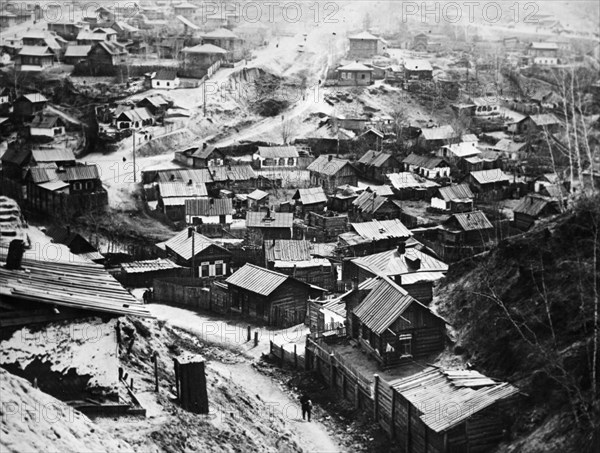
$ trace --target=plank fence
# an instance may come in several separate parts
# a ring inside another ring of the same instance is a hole
[[[333,349],[325,343],[316,341],[309,337],[306,342],[305,355],[303,356],[295,352],[285,351],[282,347],[271,342],[270,352],[278,359],[281,367],[287,365],[299,370],[316,372],[336,395],[354,405],[355,409],[360,410],[371,415],[391,439],[399,439],[405,437],[406,425],[406,416],[411,412],[406,402],[392,386],[377,375],[367,376],[335,353]]]

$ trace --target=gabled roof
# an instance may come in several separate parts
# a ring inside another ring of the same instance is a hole
[[[450,201],[470,199],[473,200],[474,196],[468,184],[456,184],[448,186],[439,188],[439,193],[442,198],[446,202]]]
[[[500,169],[491,169],[489,170],[472,171],[470,174],[479,184],[486,184],[500,182],[509,182],[509,177]]]
[[[413,234],[404,226],[400,220],[396,219],[391,220],[382,220],[384,221],[374,220],[369,222],[353,223],[351,225],[352,229],[360,236],[364,239],[371,240],[378,240],[392,238],[408,238]]]
[[[539,127],[547,126],[551,125],[560,124],[560,122],[557,117],[552,114],[539,114],[537,115],[530,115],[529,117],[534,124]]]
[[[405,247],[404,253],[400,253],[398,249],[391,250],[353,259],[353,263],[371,272],[376,275],[395,276],[426,272],[438,272],[443,273],[448,271],[448,265],[445,263],[421,251],[415,247]]]
[[[212,182],[212,177],[208,169],[195,169],[176,168],[176,169],[162,170],[156,171],[156,180],[159,182],[163,182],[182,181],[186,183],[190,181],[190,180],[195,183],[207,183]]]
[[[368,150],[358,161],[358,163],[366,165],[366,166],[379,167],[383,166],[389,159],[394,157],[390,154],[385,153],[381,151]]]
[[[500,139],[491,149],[498,151],[508,153],[512,153],[520,151],[528,145],[525,143],[517,143],[512,140],[508,139]]]
[[[352,202],[356,209],[363,213],[376,213],[388,200],[386,197],[378,195],[374,192],[364,191]]]
[[[537,196],[526,196],[520,200],[519,204],[514,208],[513,212],[525,214],[535,217],[539,216],[549,206],[553,206],[553,201],[548,199]]]
[[[187,216],[197,216],[208,217],[232,215],[233,211],[232,200],[231,198],[197,198],[195,199],[186,200],[185,205],[185,212]]]
[[[289,158],[296,158],[300,156],[295,146],[283,146],[265,147],[259,146],[256,154],[257,154],[266,159]]]
[[[67,228],[60,227],[56,226],[52,226],[46,229],[46,235],[52,238],[53,242],[56,243],[63,244],[70,248],[75,240],[79,239],[84,241],[88,244],[90,248],[93,248],[91,244],[80,234]]]
[[[429,61],[426,60],[408,59],[404,61],[404,69],[411,71],[432,71],[433,69]]]
[[[108,54],[113,55],[123,55],[127,54],[127,51],[122,46],[117,43],[104,41],[102,41],[95,44],[105,50]]]
[[[309,241],[303,240],[280,240],[266,240],[264,243],[265,258],[267,262],[282,261],[288,262],[303,261],[310,261],[312,258]]]
[[[177,71],[173,69],[174,70],[166,69],[159,69],[156,73],[154,79],[155,80],[168,80],[172,81],[176,79],[177,79]]]
[[[443,126],[430,128],[421,128],[422,135],[425,140],[447,140],[455,138],[456,134],[452,126],[448,125]]]
[[[208,169],[210,172],[214,182],[227,181],[246,181],[258,178],[256,174],[250,165],[233,165],[229,166],[213,166]]]
[[[307,205],[321,203],[327,203],[328,199],[322,187],[315,187],[311,188],[303,189],[298,189],[292,198],[298,200],[304,205]]]
[[[329,176],[332,176],[338,173],[341,169],[347,165],[351,166],[353,168],[350,163],[348,159],[343,159],[330,155],[321,155],[307,167],[307,170],[312,171]]]
[[[247,212],[246,217],[246,228],[292,228],[293,224],[293,213],[283,213],[270,211],[268,212]]]
[[[386,174],[386,176],[390,181],[391,185],[397,190],[408,189],[426,189],[430,187],[439,187],[439,184],[429,180],[419,177],[413,173],[409,172],[402,172],[400,173]]]
[[[449,150],[455,157],[462,158],[472,156],[480,154],[481,152],[476,146],[477,142],[460,142],[462,143],[457,143],[446,145],[442,148]]]
[[[376,283],[374,287],[361,303],[352,311],[360,321],[364,325],[376,334],[380,335],[386,331],[411,305],[416,304],[420,305],[424,310],[430,311],[427,307],[421,304],[411,296],[402,288],[387,278],[383,278]]]
[[[426,426],[438,433],[444,432],[456,426],[486,408],[499,401],[517,394],[519,389],[507,383],[498,382],[488,378],[473,370],[452,370],[430,367],[418,373],[405,378],[390,382],[391,387],[416,408],[420,418]],[[443,416],[436,410],[423,410],[424,407],[441,408],[451,403],[456,408],[469,408],[469,410],[459,410],[449,411]]]
[[[48,46],[44,45],[45,46],[23,46],[17,55],[21,56],[53,56],[53,54]]]
[[[55,115],[46,115],[40,112],[34,117],[30,124],[30,128],[41,128],[45,129],[57,127],[56,126],[57,123],[63,123],[59,116]]]
[[[268,296],[272,293],[291,277],[289,276],[251,264],[247,263],[225,280],[227,284],[239,287],[263,296]]]
[[[67,57],[87,57],[92,47],[91,45],[69,45],[67,48],[64,56]]]
[[[176,18],[178,20],[186,26],[193,30],[200,30],[200,27],[199,27],[184,17],[180,15],[177,15]]]
[[[158,96],[149,96],[144,98],[137,103],[137,105],[140,105],[144,101],[150,104],[154,107],[158,108],[165,107],[169,105],[169,102],[161,96],[156,95]]]
[[[219,248],[225,253],[229,253],[229,251],[215,243],[215,242],[203,235],[193,231],[193,239],[188,229],[183,230],[167,241],[157,244],[157,247],[161,248],[165,248],[170,250],[184,260],[190,260],[194,254],[197,255],[201,252],[212,246]]]
[[[419,155],[414,153],[409,154],[402,162],[408,165],[412,165],[420,168],[433,169],[437,167],[444,166],[449,166],[445,160],[440,157]]]
[[[98,169],[96,165],[92,164],[93,165],[79,165],[71,167],[67,167],[65,170],[66,176],[66,181],[90,180],[94,180],[100,178]]]
[[[530,45],[531,48],[537,50],[558,50],[558,44],[553,42],[532,42]]]
[[[448,224],[456,222],[460,228],[464,231],[473,231],[478,230],[493,229],[493,226],[483,212],[479,211],[474,211],[466,213],[455,213],[444,223]]]
[[[354,62],[340,67],[336,69],[336,71],[361,72],[370,72],[374,71],[374,69],[363,64],[358,62]]]
[[[182,268],[180,266],[170,260],[162,258],[158,258],[160,259],[138,261],[123,263],[120,265],[122,273],[129,274],[135,274],[165,270],[168,270]]]
[[[221,48],[217,46],[210,44],[205,44],[201,45],[197,45],[192,47],[187,47],[182,49],[181,53],[198,54],[227,54],[227,50]]]
[[[146,107],[137,107],[132,109],[122,111],[117,117],[117,120],[119,120],[123,117],[131,122],[140,122],[148,120],[153,118],[152,114],[148,111]]]

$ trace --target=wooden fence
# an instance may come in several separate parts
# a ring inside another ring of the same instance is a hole
[[[283,368],[284,364],[287,363],[297,369],[305,369],[306,365],[304,356],[297,353],[297,347],[295,344],[293,352],[286,351],[283,346],[279,346],[274,343],[270,340],[270,353],[279,360],[279,365]]]

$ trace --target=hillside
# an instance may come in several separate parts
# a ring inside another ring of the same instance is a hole
[[[500,446],[500,451],[552,452],[557,451],[593,451],[593,444],[598,441],[599,409],[598,311],[598,258],[600,254],[600,198],[579,201],[572,211],[558,218],[539,225],[533,230],[501,242],[497,248],[486,254],[454,265],[434,301],[441,313],[452,323],[457,342],[456,351],[477,368],[496,378],[511,381],[521,388],[524,394],[519,406],[514,408],[513,439],[509,445]]]

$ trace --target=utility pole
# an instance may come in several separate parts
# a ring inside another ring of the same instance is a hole
[[[203,112],[205,118],[207,115],[206,100],[206,75],[203,81]]]
[[[132,133],[133,143],[133,175],[134,183],[138,182],[137,181],[136,172],[136,155],[135,151],[136,146],[135,139],[135,129],[133,129],[133,135]]]
[[[192,266],[191,270],[192,274],[192,278],[196,278],[195,265],[195,229],[194,227],[190,227],[192,238]]]

